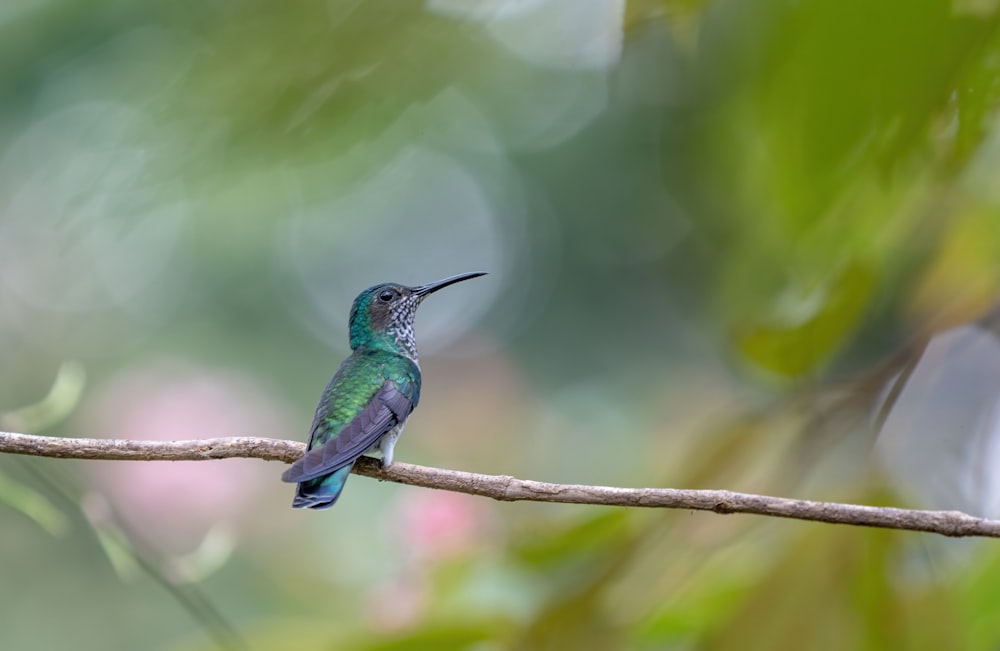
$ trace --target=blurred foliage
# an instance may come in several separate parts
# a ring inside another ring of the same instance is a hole
[[[831,500],[958,509],[1000,517],[996,297],[1000,282],[1000,128],[1000,4],[992,0],[715,0],[474,0],[285,2],[13,0],[0,7],[0,420],[5,429],[125,438],[251,435],[302,438],[320,390],[346,350],[346,310],[360,288],[387,280],[417,283],[476,268],[491,276],[428,302],[418,322],[426,388],[397,455],[408,462],[577,483],[720,488]],[[90,464],[0,457],[0,637],[4,649],[601,649],[996,648],[1000,556],[990,543],[732,516],[522,504],[508,505],[354,479],[332,513],[293,513],[277,467],[262,463]]]

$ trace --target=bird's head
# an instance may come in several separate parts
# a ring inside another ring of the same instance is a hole
[[[351,310],[349,324],[351,350],[366,346],[386,349],[406,355],[415,360],[417,356],[414,334],[414,321],[417,308],[428,295],[455,283],[484,275],[486,272],[473,272],[456,275],[436,282],[413,287],[392,283],[379,284],[364,290],[355,300]]]

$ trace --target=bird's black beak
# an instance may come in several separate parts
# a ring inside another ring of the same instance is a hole
[[[466,280],[486,275],[486,272],[471,272],[456,275],[434,282],[412,288],[412,293],[418,296],[423,297],[453,284]]]

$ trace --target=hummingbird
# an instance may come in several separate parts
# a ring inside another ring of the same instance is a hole
[[[354,299],[349,318],[349,342],[352,353],[341,364],[321,396],[310,431],[306,454],[283,473],[282,481],[298,484],[292,506],[296,508],[326,509],[334,505],[343,489],[354,463],[359,457],[377,449],[381,454],[383,468],[392,465],[394,446],[410,414],[420,401],[421,377],[414,334],[414,321],[417,308],[428,295],[458,282],[482,276],[486,272],[472,272],[452,276],[436,282],[413,287],[392,283],[379,284],[365,290]]]

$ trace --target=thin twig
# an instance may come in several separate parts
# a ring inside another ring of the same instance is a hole
[[[976,517],[957,511],[929,511],[802,500],[718,490],[699,490],[660,488],[628,488],[550,483],[420,466],[397,462],[385,470],[376,459],[362,457],[354,466],[353,473],[381,480],[482,496],[504,501],[529,501],[698,510],[721,514],[744,513],[829,523],[928,532],[953,537],[975,536],[1000,538],[1000,521]],[[304,453],[303,443],[279,439],[240,437],[177,441],[155,441],[63,438],[0,432],[0,452],[46,457],[103,460],[167,461],[252,458],[291,463]]]

